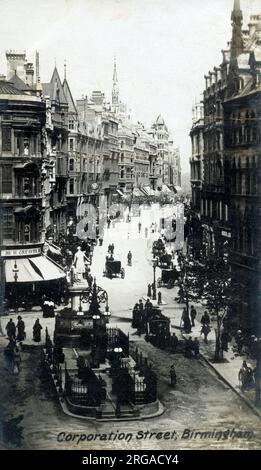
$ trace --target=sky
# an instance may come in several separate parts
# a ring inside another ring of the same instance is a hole
[[[6,74],[5,50],[26,50],[28,61],[34,61],[36,49],[40,54],[40,74],[42,83],[50,80],[55,63],[62,79],[64,75],[64,60],[66,59],[67,78],[75,99],[85,95],[90,96],[92,90],[104,91],[108,102],[111,96],[113,63],[116,56],[121,101],[127,103],[135,119],[144,122],[148,127],[161,113],[181,152],[182,171],[188,172],[191,149],[189,133],[192,121],[192,106],[195,99],[199,98],[204,88],[204,74],[221,63],[222,57],[221,50],[226,48],[228,42],[231,38],[231,12],[234,0],[22,0],[0,0],[1,21],[0,38],[0,73]],[[261,0],[240,0],[246,27],[250,14],[261,13]]]

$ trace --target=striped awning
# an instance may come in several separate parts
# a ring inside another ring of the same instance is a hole
[[[15,283],[14,274],[14,266],[16,262],[17,269],[16,267],[17,276],[17,283],[31,283],[48,281],[61,279],[66,277],[65,272],[56,264],[45,255],[32,257],[12,259],[5,259],[4,263],[5,269],[5,279],[6,283]]]

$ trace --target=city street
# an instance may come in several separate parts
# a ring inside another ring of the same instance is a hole
[[[114,422],[102,423],[69,417],[62,412],[53,387],[43,376],[41,366],[41,348],[33,347],[22,353],[21,371],[19,376],[12,375],[5,369],[3,349],[7,342],[5,338],[0,338],[1,356],[0,375],[1,385],[1,416],[4,423],[0,436],[4,448],[43,449],[77,449],[109,449],[113,446],[107,440],[91,442],[59,441],[58,433],[75,434],[88,434],[118,432],[135,434],[139,431],[161,432],[176,431],[175,440],[160,440],[155,437],[133,440],[128,444],[116,439],[113,443],[114,448],[157,449],[209,449],[213,448],[252,449],[260,447],[261,441],[261,432],[260,420],[222,380],[200,359],[188,359],[179,354],[174,355],[156,348],[137,335],[131,327],[131,316],[134,303],[146,295],[148,283],[153,281],[153,272],[151,264],[151,240],[138,235],[138,227],[139,217],[133,217],[131,223],[118,222],[106,232],[103,247],[95,246],[92,268],[92,273],[98,284],[108,291],[111,322],[130,334],[131,348],[138,347],[153,365],[158,377],[158,396],[166,411],[159,417],[135,422]],[[115,259],[121,260],[126,273],[125,279],[118,278],[108,279],[102,276],[108,244],[113,242],[115,246]],[[182,434],[188,427],[190,431],[213,432],[231,430],[253,433],[252,437],[227,439],[210,438],[204,439],[199,438],[183,439]],[[177,292],[177,288],[169,289],[161,288],[164,305],[163,312],[171,318],[173,326],[179,324],[182,306],[174,302]],[[35,319],[39,318],[44,329],[47,325],[51,336],[54,328],[54,319],[43,319],[40,310],[26,313],[20,312],[26,324],[27,342],[32,345],[31,332]],[[174,362],[177,374],[177,386],[175,391],[170,388],[169,368]],[[130,249],[133,255],[132,267],[127,266],[127,254]],[[142,212],[141,219],[143,223],[141,232],[144,233],[146,219]],[[8,317],[3,317],[2,326],[4,331]],[[160,269],[155,276],[159,277]]]

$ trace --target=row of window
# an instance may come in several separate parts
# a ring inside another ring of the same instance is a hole
[[[228,206],[221,201],[214,201],[207,199],[201,199],[201,215],[206,216],[204,217],[209,217],[212,219],[216,219],[221,220],[228,221]]]
[[[2,140],[2,152],[10,152],[13,150],[15,155],[27,155],[31,154],[35,155],[41,151],[40,144],[40,140],[38,134],[33,134],[21,132],[14,132],[14,149],[12,149],[12,131],[11,127],[3,126],[1,130]]]
[[[23,217],[14,216],[13,208],[4,208],[1,215],[2,217],[0,228],[1,228],[3,241],[8,240],[12,240],[19,243],[35,243],[40,241],[40,232],[41,234],[40,225],[40,220],[30,220]]]
[[[231,190],[232,194],[249,195],[256,195],[258,190],[258,176],[256,172],[244,174],[238,172],[233,174],[232,173],[231,182]]]
[[[244,227],[240,227],[238,231],[233,233],[232,236],[232,247],[234,251],[239,251],[237,252],[245,253],[251,256],[254,256],[258,254],[257,237],[252,228],[243,226]]]

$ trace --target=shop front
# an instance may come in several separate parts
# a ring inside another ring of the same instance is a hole
[[[66,275],[63,269],[56,263],[45,255],[42,250],[42,244],[29,245],[31,246],[16,246],[12,248],[8,247],[1,250],[1,256],[3,263],[3,277],[5,305],[10,308],[17,308],[22,307],[29,309],[34,305],[42,305],[43,296],[59,303],[66,287]]]

